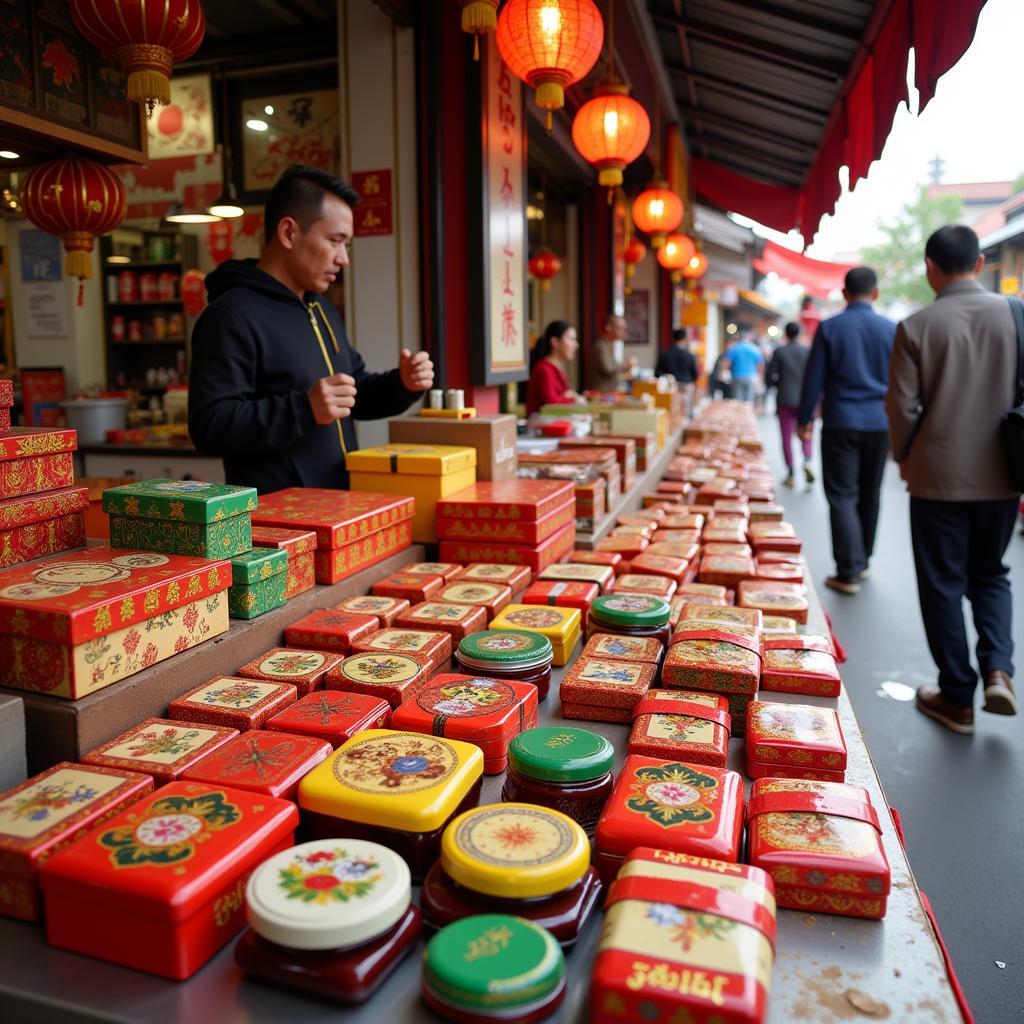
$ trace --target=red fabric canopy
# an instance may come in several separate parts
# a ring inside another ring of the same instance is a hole
[[[753,260],[753,267],[762,274],[773,272],[792,283],[802,285],[808,294],[821,298],[827,298],[830,292],[843,286],[843,280],[847,272],[854,268],[855,264],[841,264],[812,259],[792,250],[787,249],[771,241],[766,241],[762,256]]]
[[[693,175],[697,194],[720,208],[740,213],[783,232],[798,227],[808,242],[816,234],[822,216],[833,212],[841,191],[838,174],[844,163],[849,169],[850,189],[866,175],[872,162],[880,156],[900,102],[907,101],[906,72],[910,47],[915,49],[915,85],[919,92],[919,113],[932,100],[938,79],[961,58],[973,39],[979,17],[986,0],[958,0],[954,3],[937,4],[932,0],[893,0],[873,40],[866,38],[829,119],[814,160],[800,189],[772,185],[744,176],[703,158],[693,159]]]

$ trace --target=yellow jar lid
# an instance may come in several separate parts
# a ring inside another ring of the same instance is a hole
[[[454,881],[476,892],[500,898],[520,899],[549,896],[572,886],[585,874],[590,864],[589,840],[579,824],[561,812],[525,803],[500,803],[475,808],[460,815],[444,830],[441,846],[441,867]]]
[[[299,789],[299,804],[304,810],[361,823],[418,833],[432,831],[442,827],[483,773],[483,754],[479,747],[469,743],[409,732],[373,728],[354,735],[302,779]]]
[[[423,444],[404,444],[392,443],[350,452],[346,459],[347,469],[356,472],[376,472],[434,476],[441,476],[476,467],[476,449],[466,447]]]
[[[527,630],[547,636],[555,647],[565,645],[578,636],[581,626],[581,614],[579,609],[557,606],[549,606],[518,604],[509,604],[491,622],[488,628],[494,630]]]

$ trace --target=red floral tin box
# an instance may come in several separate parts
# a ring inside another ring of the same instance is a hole
[[[528,604],[563,606],[577,608],[584,614],[588,611],[592,602],[600,593],[599,585],[593,583],[570,581],[539,580],[524,591],[521,603]]]
[[[803,584],[805,579],[802,565],[798,562],[767,562],[758,558],[755,578],[759,580],[781,582],[796,584]]]
[[[437,600],[429,600],[412,606],[410,610],[397,617],[395,624],[396,628],[436,630],[450,634],[457,641],[472,633],[480,631],[487,627],[488,615],[486,608],[477,605],[453,603]]]
[[[242,731],[262,728],[271,716],[297,700],[297,687],[286,683],[266,682],[248,678],[216,677],[173,701],[168,705],[167,714],[171,720],[186,722],[196,722],[233,728]]]
[[[637,573],[632,571],[617,577],[611,589],[611,593],[637,593],[661,598],[668,602],[674,594],[677,586],[676,581],[668,576]],[[633,568],[639,559],[633,559]]]
[[[641,537],[620,536],[616,537],[609,536],[597,542],[595,550],[602,552],[613,552],[621,554],[625,559],[631,559],[643,553],[649,544],[647,540]]]
[[[416,562],[402,567],[399,571],[404,574],[431,576],[439,576],[447,582],[456,577],[462,570],[462,565],[458,563],[446,562]]]
[[[659,552],[651,553],[649,549],[632,560],[631,569],[631,574],[644,574],[659,577],[666,577],[678,585],[686,576],[689,570],[691,559],[684,556],[665,554]]]
[[[24,920],[35,920],[40,916],[42,903],[38,882],[38,869],[46,858],[153,790],[152,776],[119,769],[61,762],[0,795],[0,914]]]
[[[505,607],[512,602],[512,590],[507,585],[477,581],[456,580],[447,584],[438,594],[436,599],[446,603],[465,604],[484,608],[488,622]]]
[[[272,731],[255,730],[238,736],[219,747],[185,772],[181,780],[220,786],[225,785],[283,799],[294,800],[300,779],[334,751],[331,744],[321,739]]]
[[[292,845],[299,811],[289,802],[239,789],[176,781],[131,806],[47,860],[40,875],[45,898],[47,942],[51,945],[177,980],[190,977],[245,926],[245,882],[254,868],[269,856]]]
[[[466,565],[453,579],[459,581],[484,582],[508,586],[512,592],[513,596],[518,595],[530,583],[532,576],[531,570],[527,566],[477,562]]]
[[[496,482],[481,481],[438,502],[436,513],[439,517],[487,522],[502,521],[522,521],[533,522],[573,501],[573,483],[554,480],[536,480],[516,479]]]
[[[581,653],[581,660],[585,658],[596,658],[611,661],[620,661],[646,663],[657,667],[661,662],[664,651],[663,644],[653,637],[630,637],[610,634],[596,633],[589,637]]]
[[[656,667],[648,663],[580,657],[561,680],[560,690],[562,716],[566,718],[627,723],[632,721],[633,710],[644,697],[655,679]]]
[[[392,715],[392,728],[465,741],[479,747],[484,755],[483,770],[485,774],[499,774],[505,771],[508,761],[508,744],[523,731],[537,725],[538,688],[530,684],[451,673],[434,676],[425,687],[401,704]]]
[[[16,497],[71,486],[74,481],[72,454],[77,449],[77,433],[74,429],[17,428],[6,431],[0,438],[0,499]]]
[[[50,555],[85,544],[84,518],[89,505],[89,493],[87,488],[67,487],[58,490],[14,498],[0,500],[0,568],[6,568],[15,564]]]
[[[697,578],[699,582],[722,585],[733,589],[744,579],[753,578],[755,571],[755,564],[753,558],[738,556],[708,556],[702,558]]]
[[[419,661],[428,665],[431,673],[442,669],[451,658],[454,645],[450,634],[445,631],[402,628],[396,627],[380,631],[356,643],[353,648],[353,653],[411,654]]]
[[[319,650],[308,650],[280,647],[274,647],[237,670],[237,676],[289,684],[294,687],[299,695],[307,694],[321,687],[327,672],[341,661],[341,655]]]
[[[559,530],[573,523],[576,515],[576,504],[571,496],[567,501],[536,520],[496,519],[466,519],[459,517],[438,517],[436,521],[437,535],[440,540],[468,540],[526,545],[537,545],[548,539]]]
[[[322,609],[310,613],[285,628],[285,642],[289,647],[319,649],[348,654],[355,642],[367,638],[379,630],[379,620],[374,616],[341,612],[331,609]]]
[[[372,728],[387,728],[391,719],[391,705],[382,697],[353,692],[322,691],[306,695],[290,706],[272,717],[266,724],[266,730],[307,736],[326,741],[334,747],[339,746],[357,732]]]
[[[789,635],[765,636],[761,688],[770,691],[806,694],[828,697],[838,697],[841,689],[841,680],[831,640],[823,636],[793,634]]]
[[[606,564],[595,564],[591,562],[577,562],[573,560],[582,553],[573,551],[570,560],[545,568],[540,574],[539,580],[561,582],[578,582],[596,584],[601,594],[607,592],[614,582],[616,575],[615,568]],[[616,553],[619,562],[623,556]]]
[[[791,770],[800,772],[798,777],[837,782],[843,782],[847,760],[847,750],[836,710],[816,706],[754,700],[747,709],[746,736],[747,775],[756,778]]]
[[[890,869],[882,846],[880,821],[866,789],[842,783],[770,778],[755,780],[747,813],[748,830],[747,859],[773,876],[779,906],[807,912],[819,912],[878,919],[884,917],[890,885]]]
[[[628,744],[628,753],[724,768],[726,764],[731,725],[727,699],[717,694],[658,689],[650,691],[633,710],[633,725]]]
[[[535,545],[504,544],[497,542],[469,540],[441,541],[439,549],[441,559],[465,563],[482,562],[523,565],[537,573],[556,562],[572,549],[575,543],[576,533],[574,522],[570,522],[545,540]],[[539,483],[545,481],[522,481]]]
[[[738,859],[743,825],[743,780],[739,774],[729,770],[631,754],[626,757],[613,791],[597,825],[594,862],[605,884],[610,884],[631,849],[657,842],[662,849],[734,862]]]
[[[680,623],[693,622],[712,623],[729,627],[740,626],[757,633],[763,628],[763,615],[759,609],[743,608],[718,604],[709,605],[705,603],[691,601],[684,605],[680,619]]]
[[[754,579],[741,581],[738,586],[737,595],[737,606],[760,609],[764,614],[787,616],[802,624],[807,622],[809,607],[806,588],[803,584]]]
[[[696,623],[689,627],[682,622],[666,654],[662,672],[662,683],[668,687],[725,693],[754,694],[758,689],[761,671],[761,641],[753,630],[743,630],[739,627],[717,627]]]
[[[314,555],[315,577],[318,584],[332,584],[350,577],[366,568],[379,562],[400,551],[407,549],[412,543],[412,518],[392,524],[381,530],[336,548],[326,549],[318,547]]]
[[[403,598],[399,598],[370,595],[360,595],[347,598],[335,605],[335,610],[352,614],[369,615],[375,616],[378,620],[381,628],[389,627],[393,625],[397,617],[407,611],[411,606],[409,601]]]
[[[397,647],[390,651],[373,651],[354,654],[343,660],[326,678],[327,690],[367,695],[386,701],[393,710],[424,686],[435,670],[434,662],[420,652]],[[392,630],[398,640],[412,634],[417,644],[423,636],[433,637],[442,636],[451,641],[449,634],[422,634],[416,631]]]
[[[285,550],[288,555],[288,561],[286,591],[286,600],[290,600],[299,594],[311,589],[315,584],[315,568],[314,555],[316,547],[316,532],[309,530],[294,530],[274,527],[252,526],[252,547],[273,547]]]
[[[371,591],[373,595],[408,600],[412,605],[433,599],[443,587],[445,582],[443,576],[408,573],[403,570],[393,574],[373,584]]]

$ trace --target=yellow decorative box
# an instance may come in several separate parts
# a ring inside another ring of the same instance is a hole
[[[557,606],[539,606],[520,604],[511,604],[497,614],[488,626],[489,630],[525,630],[546,636],[551,642],[554,654],[553,664],[559,667],[567,663],[580,637],[582,625],[580,609]]]

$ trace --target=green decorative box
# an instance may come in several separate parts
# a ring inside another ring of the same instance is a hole
[[[262,615],[286,603],[287,573],[283,572],[251,584],[233,585],[228,590],[229,615],[233,618],[252,619]]]
[[[257,510],[257,491],[253,488],[190,480],[174,480],[158,478],[106,489],[102,497],[102,510],[109,515],[154,520],[208,524],[251,513]]]
[[[232,557],[232,586],[251,585],[282,573],[286,573],[288,566],[288,554],[284,549],[270,548],[256,548]]]
[[[110,515],[109,519],[111,547],[115,547],[208,558],[232,558],[251,549],[251,518],[249,514],[240,514],[208,524],[154,519],[147,519]]]

